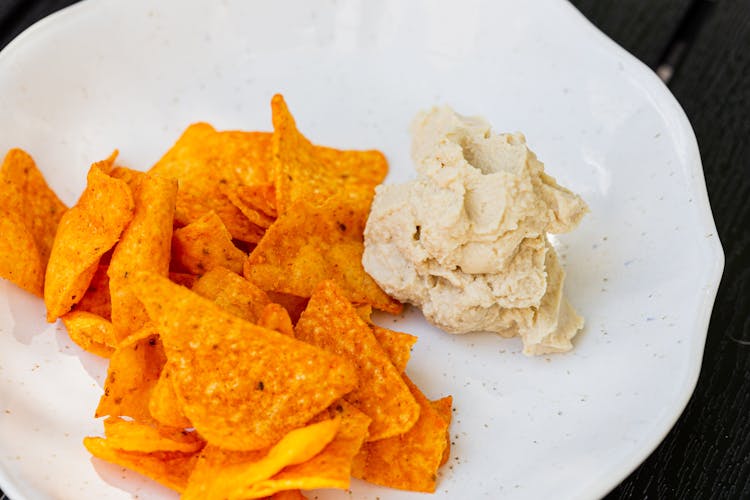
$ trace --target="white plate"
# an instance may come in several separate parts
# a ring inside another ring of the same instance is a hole
[[[345,147],[380,147],[392,165],[389,183],[413,176],[408,154],[408,122],[419,109],[446,102],[465,114],[484,114],[499,131],[522,130],[550,173],[587,200],[592,210],[578,230],[558,239],[568,272],[567,293],[588,322],[572,354],[529,359],[520,354],[520,342],[487,335],[449,336],[427,325],[417,312],[409,312],[395,327],[420,335],[408,372],[430,397],[453,393],[456,408],[451,463],[442,469],[436,498],[593,498],[603,495],[634,469],[663,438],[687,403],[698,377],[709,316],[724,261],[708,204],[697,145],[689,123],[675,99],[647,68],[597,31],[564,0],[444,2],[418,1],[193,1],[101,0],[81,3],[38,23],[0,54],[0,152],[19,145],[32,153],[54,189],[70,204],[82,190],[88,165],[119,147],[124,164],[144,169],[153,164],[189,123],[203,119],[220,128],[270,129],[269,99],[275,91],[284,92],[301,129],[317,143]],[[72,345],[60,325],[45,324],[43,303],[6,282],[0,282],[0,485],[13,499],[170,497],[171,493],[140,476],[90,458],[80,442],[85,435],[100,433],[101,423],[92,418],[104,378],[105,363]],[[352,493],[322,492],[317,498],[417,498],[412,494],[372,487],[353,480]]]

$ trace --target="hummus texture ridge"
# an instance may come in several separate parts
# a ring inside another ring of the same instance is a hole
[[[494,134],[489,124],[481,118],[460,116],[447,106],[419,114],[412,125],[412,156],[418,176],[407,184],[378,186],[365,231],[364,268],[386,292],[399,300],[419,306],[430,322],[450,333],[489,331],[508,337],[521,336],[525,354],[533,355],[566,351],[572,348],[571,340],[583,326],[583,320],[562,295],[565,274],[555,251],[548,241],[547,234],[565,233],[576,227],[588,209],[582,198],[561,186],[544,171],[544,166],[527,146],[523,134]]]

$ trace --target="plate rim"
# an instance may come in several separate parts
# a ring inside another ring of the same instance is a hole
[[[672,132],[682,137],[686,155],[685,164],[688,170],[687,188],[695,195],[694,211],[700,226],[713,236],[706,241],[709,260],[705,283],[695,292],[702,296],[693,329],[688,332],[693,339],[690,354],[693,360],[675,392],[675,399],[680,402],[673,406],[664,426],[649,443],[636,450],[620,462],[619,467],[609,474],[603,474],[594,481],[590,491],[586,492],[586,497],[597,498],[604,496],[615,488],[649,457],[664,440],[684,411],[693,394],[701,372],[703,356],[710,320],[725,264],[725,255],[716,227],[706,185],[702,161],[696,135],[682,106],[661,79],[645,64],[609,37],[583,15],[573,4],[566,0],[547,0],[558,5],[571,22],[567,29],[572,29],[605,50],[605,57],[622,63],[642,83],[649,94],[656,96],[661,109],[677,119],[672,124],[677,126]],[[0,52],[0,67],[23,43],[30,43],[47,29],[64,19],[85,13],[89,14],[107,4],[104,0],[98,1],[82,0],[55,12],[34,23],[9,42]],[[26,499],[16,481],[0,463],[0,488],[11,500],[22,500]]]

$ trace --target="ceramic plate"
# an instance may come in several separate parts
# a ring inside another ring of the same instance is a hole
[[[87,166],[119,147],[123,164],[144,169],[153,164],[189,123],[203,120],[223,129],[271,130],[269,101],[274,92],[283,92],[302,129],[314,142],[349,148],[379,148],[387,154],[392,170],[386,182],[399,182],[415,176],[409,157],[408,123],[419,109],[448,103],[461,113],[485,115],[498,131],[522,131],[551,174],[587,200],[592,211],[576,231],[555,240],[566,262],[568,299],[586,317],[587,325],[570,354],[533,358],[522,356],[520,342],[485,334],[450,336],[428,325],[417,311],[410,310],[401,318],[378,317],[388,325],[420,336],[407,372],[433,398],[452,393],[455,403],[452,457],[441,471],[436,498],[594,498],[603,495],[634,469],[664,437],[686,405],[698,377],[709,317],[724,261],[708,203],[697,144],[685,115],[665,86],[645,67],[595,29],[564,0],[439,2],[423,1],[192,1],[86,1],[47,18],[20,36],[0,54],[0,151],[19,146],[33,154],[52,187],[71,205],[83,188]],[[101,422],[92,418],[105,375],[105,362],[73,346],[60,324],[45,324],[43,303],[4,281],[0,283],[0,485],[13,499],[170,498],[175,495],[134,473],[90,458],[80,440],[101,433]],[[315,498],[414,498],[418,495],[352,482],[351,492],[317,492]]]

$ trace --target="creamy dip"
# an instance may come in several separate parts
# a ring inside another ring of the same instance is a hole
[[[407,184],[378,186],[365,231],[364,267],[386,292],[399,300],[419,306],[430,322],[450,333],[489,331],[508,337],[519,335],[523,339],[524,353],[531,355],[571,350],[571,340],[583,326],[583,320],[561,294],[565,275],[554,248],[548,242],[547,233],[563,233],[574,229],[589,208],[579,196],[560,186],[544,172],[544,166],[527,146],[523,134],[493,134],[489,124],[481,118],[461,116],[446,106],[419,114],[413,124],[412,155],[418,177]]]

